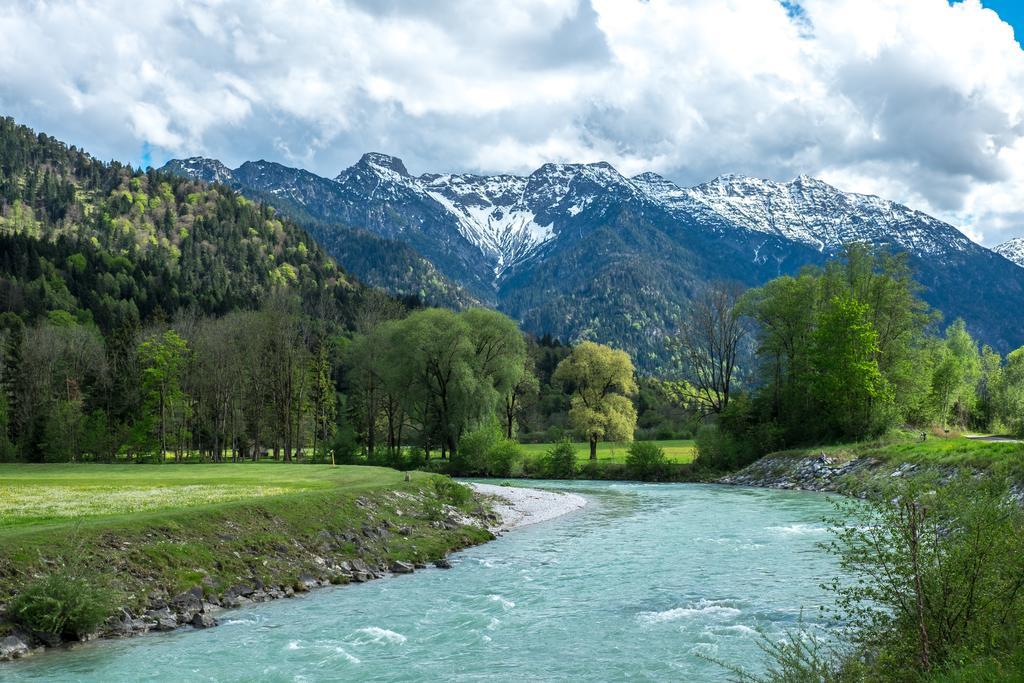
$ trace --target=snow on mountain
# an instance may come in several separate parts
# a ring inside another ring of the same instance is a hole
[[[289,200],[328,220],[336,215],[353,219],[352,207],[379,205],[412,218],[396,225],[396,234],[417,228],[438,236],[455,232],[478,252],[497,283],[507,270],[540,254],[568,226],[579,226],[582,213],[621,202],[635,202],[666,213],[681,224],[696,225],[718,234],[752,231],[788,239],[829,254],[844,244],[857,241],[891,245],[919,256],[936,257],[980,248],[954,227],[925,214],[876,196],[845,192],[804,174],[787,183],[739,175],[724,175],[694,187],[684,188],[653,172],[626,178],[607,162],[584,164],[545,164],[529,175],[410,174],[401,159],[381,153],[368,153],[332,181],[305,171],[263,161],[249,162],[233,171],[214,160],[198,158],[172,161],[167,165],[177,172],[204,180],[230,183]],[[1016,254],[1024,253],[1024,245],[1016,245]]]
[[[1024,268],[1024,237],[1017,237],[1009,240],[993,248],[992,250],[1020,266]]]
[[[233,172],[218,160],[201,157],[191,157],[186,159],[173,159],[165,165],[165,169],[184,176],[207,182],[230,183],[233,178]]]
[[[939,255],[949,250],[962,251],[976,248],[969,238],[952,226],[925,214],[876,196],[844,192],[822,181],[803,175],[788,183],[737,175],[724,175],[704,184],[684,189],[653,173],[646,173],[632,179],[653,199],[674,212],[695,216],[710,225],[731,225],[780,236],[812,246],[820,251],[834,251],[846,243],[862,240],[875,244],[893,244],[916,255]]]

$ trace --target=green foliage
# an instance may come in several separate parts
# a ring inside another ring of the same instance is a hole
[[[329,449],[333,451],[334,455],[334,460],[336,464],[354,464],[359,460],[360,446],[355,430],[350,424],[344,424],[336,430],[330,443]]]
[[[813,339],[813,362],[816,372],[812,385],[826,415],[833,423],[840,437],[857,437],[881,433],[890,423],[889,406],[892,401],[891,389],[878,366],[879,336],[871,321],[869,305],[851,297],[832,297],[820,313]]]
[[[468,504],[472,499],[472,491],[466,486],[454,481],[450,477],[434,475],[431,479],[435,491],[440,499],[449,504],[456,507],[461,507]]]
[[[665,453],[656,443],[639,441],[631,444],[626,457],[626,463],[627,467],[634,477],[643,480],[658,480],[664,477],[667,463]]]
[[[832,581],[831,588],[838,596],[837,617],[856,649],[844,665],[852,668],[858,660],[867,668],[860,675],[869,680],[893,680],[893,671],[906,680],[959,668],[967,661],[996,659],[1019,652],[1020,637],[1024,634],[1024,531],[1024,510],[1009,497],[1009,483],[994,476],[978,480],[966,471],[950,481],[900,480],[874,502],[838,501],[838,517],[832,522],[834,537],[831,548],[840,558],[843,574]]]
[[[568,439],[562,439],[554,444],[552,448],[546,452],[544,459],[544,470],[547,476],[556,479],[571,479],[575,477],[577,470],[575,445]]]
[[[696,462],[701,467],[717,471],[726,471],[744,467],[763,455],[783,447],[782,430],[774,421],[759,421],[755,406],[742,395],[736,397],[718,416],[715,423],[702,426],[696,436],[698,455]]]
[[[769,433],[780,446],[873,437],[902,422],[927,418],[930,374],[921,367],[929,363],[929,342],[926,332],[934,316],[917,296],[920,287],[910,277],[905,257],[895,256],[860,245],[850,245],[842,260],[829,262],[824,269],[807,269],[797,277],[781,277],[748,292],[738,306],[758,324],[757,353],[761,361],[755,383],[759,388],[752,396],[752,422],[770,425]],[[741,443],[766,437],[743,424],[743,432],[733,434]]]
[[[79,639],[95,631],[111,613],[115,602],[110,591],[97,576],[84,577],[62,572],[55,572],[26,586],[24,590],[17,594],[8,606],[7,617],[19,625],[36,632],[49,634],[68,640]]]
[[[453,472],[465,476],[509,477],[513,475],[522,465],[523,456],[518,443],[504,437],[498,424],[493,421],[477,429],[469,432],[460,439],[458,450],[452,455],[451,466]]]
[[[560,362],[552,378],[572,394],[569,420],[575,432],[590,443],[591,459],[596,459],[596,448],[598,441],[632,441],[637,419],[636,409],[629,397],[637,392],[632,361],[626,353],[594,342],[585,341],[576,346],[567,358]]]

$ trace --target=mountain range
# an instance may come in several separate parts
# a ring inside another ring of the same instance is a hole
[[[215,160],[196,157],[167,162],[163,170],[200,180],[225,184],[248,196],[268,202],[300,222],[340,264],[360,279],[398,294],[415,294],[431,303],[454,306],[481,304],[495,307],[519,319],[527,330],[568,340],[591,339],[613,343],[632,352],[641,368],[656,369],[668,359],[664,338],[676,326],[686,301],[709,281],[725,279],[752,286],[827,260],[853,241],[905,253],[927,301],[951,319],[962,316],[980,339],[1003,351],[1024,344],[1024,240],[993,251],[973,242],[956,228],[926,214],[875,196],[849,193],[806,175],[784,183],[731,174],[694,187],[681,187],[654,172],[625,177],[609,164],[545,164],[529,175],[411,174],[399,158],[371,152],[333,179],[268,161],[246,162],[234,170]]]

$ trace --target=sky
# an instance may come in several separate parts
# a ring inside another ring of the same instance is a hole
[[[333,177],[369,150],[401,156],[412,173],[456,171],[528,173],[546,162],[610,162],[626,175],[654,170],[685,186],[730,172],[786,181],[806,172],[845,190],[884,196],[944,219],[987,246],[1024,234],[1024,49],[1024,1],[1011,0],[524,0],[496,3],[473,0],[269,0],[150,0],[6,0],[0,8],[0,113],[106,158],[157,167],[172,157],[209,156],[234,167],[249,159],[268,159]]]

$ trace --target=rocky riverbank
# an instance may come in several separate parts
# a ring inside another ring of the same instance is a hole
[[[800,456],[787,454],[769,455],[736,472],[718,479],[717,483],[732,485],[782,489],[833,492],[861,498],[869,497],[897,479],[926,476],[941,482],[956,476],[960,469],[954,466],[890,460],[871,456],[848,458],[833,457],[821,454]],[[1012,487],[1012,495],[1020,502],[1024,502],[1024,482]],[[985,469],[972,468],[976,476],[984,475]]]

